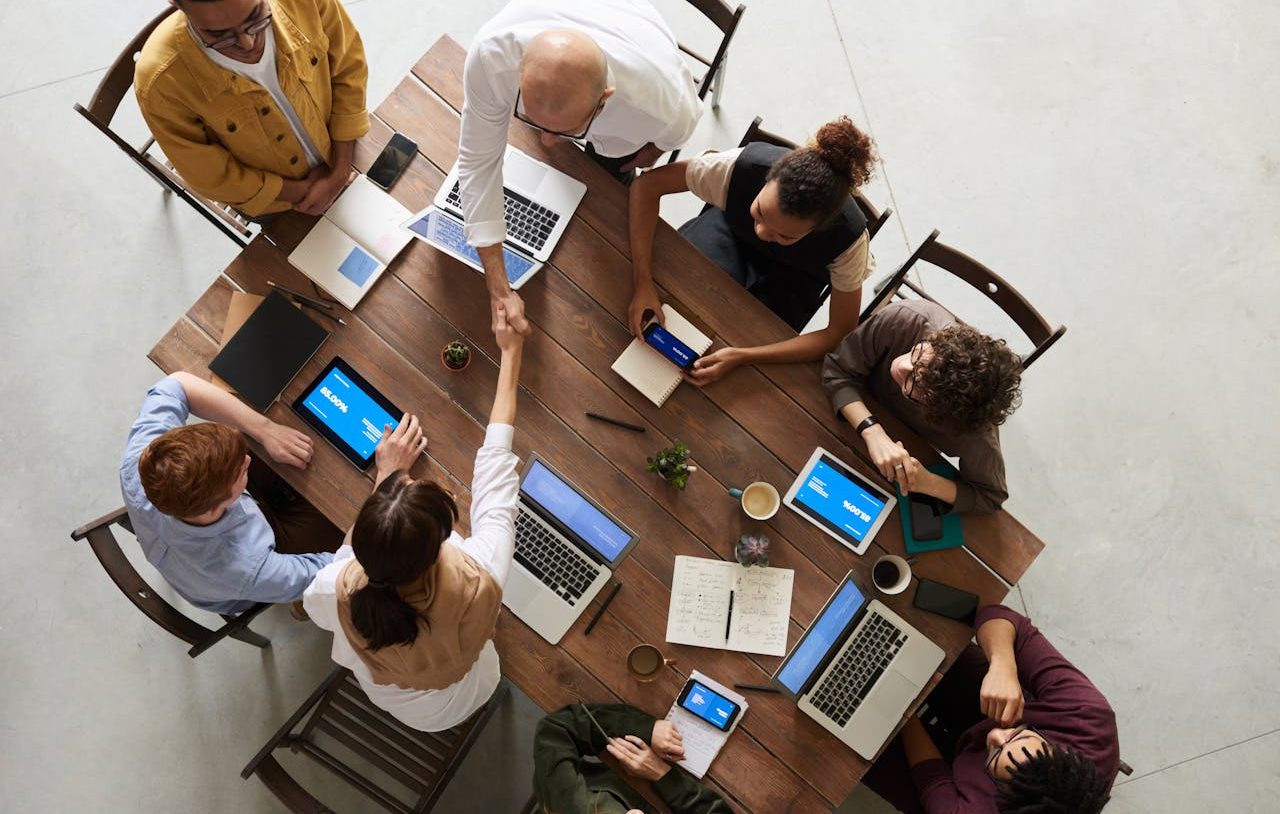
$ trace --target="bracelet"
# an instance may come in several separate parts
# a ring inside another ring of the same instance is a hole
[[[880,423],[874,416],[869,415],[859,423],[855,428],[855,433],[860,436],[867,428],[877,425]]]

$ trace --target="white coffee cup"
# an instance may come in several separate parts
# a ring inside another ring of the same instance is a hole
[[[900,556],[889,554],[878,558],[872,568],[872,581],[877,590],[887,595],[895,595],[903,592],[911,582],[911,571],[909,563]],[[894,569],[892,572],[895,578],[891,581],[887,581],[886,573],[890,568]]]
[[[781,500],[778,491],[769,482],[758,481],[750,484],[742,490],[736,489],[729,489],[731,495],[739,498],[744,512],[750,517],[757,520],[767,520],[774,516],[779,509]]]

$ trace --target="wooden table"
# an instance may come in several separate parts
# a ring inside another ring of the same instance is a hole
[[[870,565],[882,552],[904,553],[900,524],[891,517],[865,555],[858,558],[786,508],[765,525],[748,520],[725,490],[763,479],[785,490],[818,444],[870,473],[854,454],[852,432],[833,416],[815,363],[743,368],[703,390],[683,384],[659,410],[609,369],[631,337],[624,321],[631,290],[625,190],[581,152],[567,144],[544,150],[532,130],[516,122],[511,129],[512,143],[588,184],[587,194],[549,264],[521,292],[535,331],[525,344],[515,448],[522,457],[535,450],[636,531],[641,540],[616,574],[625,587],[589,638],[581,621],[553,648],[509,612],[502,615],[496,638],[505,674],[546,710],[580,699],[628,702],[661,717],[693,667],[725,682],[766,683],[780,659],[663,643],[675,555],[730,558],[739,533],[762,530],[772,539],[771,563],[795,571],[790,644],[794,642],[849,569],[868,586]],[[414,474],[447,480],[467,513],[474,455],[481,442],[496,382],[498,352],[489,328],[489,305],[482,276],[433,248],[414,240],[288,389],[280,402],[292,401],[334,354],[345,357],[378,389],[423,418],[432,444]],[[706,778],[742,811],[829,811],[849,794],[869,765],[779,695],[751,694],[751,708]],[[464,49],[446,36],[436,43],[375,113],[372,131],[357,144],[356,165],[365,170],[395,130],[417,141],[420,151],[392,192],[412,212],[428,204],[457,156]],[[305,292],[311,284],[284,259],[311,226],[312,219],[292,213],[272,223],[269,233],[279,248],[261,237],[249,245],[153,349],[149,357],[166,372],[185,369],[207,377],[233,289],[266,294],[268,279]],[[675,302],[722,344],[747,345],[787,338],[790,329],[662,222],[655,243],[654,275],[665,300]],[[920,556],[914,573],[973,590],[986,602],[999,602],[1041,550],[1042,543],[1004,512],[965,519],[967,547]],[[284,476],[341,528],[349,527],[372,482],[321,441],[308,471],[281,468]],[[912,608],[912,590],[883,600],[946,649],[949,664],[972,636],[965,626]],[[677,439],[689,443],[698,469],[682,493],[644,471],[645,456]],[[658,644],[678,661],[651,684],[638,684],[625,673],[624,655],[640,641]],[[478,350],[465,373],[446,372],[438,359],[441,346],[459,336]],[[938,456],[910,432],[886,419],[889,431],[927,463]],[[642,435],[584,418],[588,409],[647,427]],[[275,403],[267,413],[278,422],[308,431],[284,403]]]

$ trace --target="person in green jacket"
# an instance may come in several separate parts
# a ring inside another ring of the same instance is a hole
[[[655,793],[676,814],[732,814],[732,810],[719,795],[663,759],[680,760],[684,755],[681,736],[674,724],[653,717],[629,705],[589,705],[590,713],[610,737],[597,729],[583,704],[573,704],[545,717],[536,728],[534,740],[534,791],[545,814],[654,814],[654,808],[618,774],[595,758],[606,749],[630,776],[650,782]]]

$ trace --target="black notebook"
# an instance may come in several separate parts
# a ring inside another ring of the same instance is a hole
[[[331,334],[274,289],[261,303],[209,364],[210,370],[223,379],[247,402],[261,412],[265,411]]]

